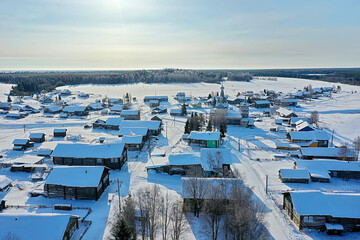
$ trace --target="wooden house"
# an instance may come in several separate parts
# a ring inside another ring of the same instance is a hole
[[[129,136],[137,135],[138,136],[142,136],[143,142],[147,141],[149,137],[149,129],[145,127],[135,127],[131,128],[123,127],[123,129],[122,127],[118,133],[118,137]]]
[[[63,107],[61,106],[52,106],[44,108],[44,113],[49,113],[53,114],[60,113],[62,111]]]
[[[161,132],[161,122],[159,121],[149,121],[137,120],[134,120],[130,121],[122,121],[120,125],[120,130],[123,128],[129,128],[144,127],[149,129],[149,136],[156,136],[160,134]]]
[[[32,142],[28,139],[14,139],[12,143],[14,145],[13,150],[17,150],[21,151],[26,150],[26,149],[34,146],[34,143]]]
[[[71,116],[87,116],[89,113],[87,107],[88,106],[66,106],[62,111],[62,112],[67,114]]]
[[[295,129],[296,127],[296,131],[300,132],[303,131],[301,132],[310,131],[315,131],[315,129],[312,125],[311,127],[311,124],[305,121],[306,122],[297,123]]]
[[[270,108],[270,102],[267,100],[257,100],[259,101],[255,101],[255,107],[258,108]]]
[[[358,204],[360,200],[360,194],[356,193],[340,193],[313,191],[291,191],[283,193],[283,208],[297,227],[298,229],[309,228],[322,230],[326,230],[326,223],[335,224],[340,224],[343,228],[344,231],[359,231],[360,229],[359,222],[360,224],[360,205]]]
[[[99,166],[60,166],[58,167],[54,167],[46,180],[44,188],[47,197],[52,198],[77,199],[75,200],[98,200],[106,188],[109,184],[109,170],[107,167]]]
[[[31,133],[29,137],[30,139],[30,141],[37,143],[41,143],[45,141],[45,134],[43,133]]]
[[[140,120],[140,111],[138,110],[123,110],[122,112],[121,110],[120,116],[122,117],[126,120]]]
[[[204,132],[192,131],[189,136],[188,141],[190,145],[196,145],[201,147],[210,148],[218,148],[220,145],[220,132]]]
[[[167,108],[163,106],[158,106],[151,110],[151,114],[163,114],[167,113]]]
[[[66,135],[67,129],[54,129],[53,132],[54,137],[66,137]]]
[[[10,179],[5,175],[0,175],[0,192],[1,192],[7,189],[7,188],[11,186],[12,180]]]
[[[183,111],[182,113],[182,109],[178,108],[174,108],[176,109],[170,109],[170,115],[173,116],[184,116]]]
[[[143,136],[137,135],[126,135],[122,137],[122,142],[126,144],[127,149],[130,151],[141,151],[141,150],[144,145]]]
[[[302,147],[300,150],[302,158],[305,159],[309,160],[314,159],[331,159],[347,161],[355,161],[356,159],[356,154],[353,148],[342,148],[328,147],[330,148],[324,147],[319,147],[315,148],[307,147]]]
[[[279,99],[278,104],[283,107],[296,106],[297,106],[298,102],[298,100],[297,99],[285,98],[283,99]]]
[[[152,121],[160,121],[162,124],[162,119],[158,116],[156,115],[152,117],[151,120]]]
[[[149,107],[156,107],[160,105],[160,104],[159,100],[150,100],[149,103]]]
[[[323,160],[297,160],[294,164],[297,169],[303,169],[309,172],[312,182],[329,182],[331,178],[339,178],[344,180],[353,179],[360,179],[360,164],[356,161],[349,161],[351,162],[346,161],[330,160],[325,159]]]
[[[286,118],[297,117],[297,114],[295,112],[285,108],[278,108],[280,109],[276,110],[276,114],[280,116],[281,117]]]
[[[103,128],[108,129],[115,130],[119,130],[120,128],[120,126],[121,122],[125,119],[122,117],[111,117],[113,118],[108,118],[102,125]]]
[[[298,145],[302,147],[328,147],[331,137],[326,131],[322,130],[317,130],[315,131],[294,132],[290,132],[287,134],[287,138],[291,141],[290,142]]]
[[[167,102],[168,100],[168,96],[146,96],[145,95],[144,100],[145,103],[153,100],[158,100],[160,102]]]
[[[64,165],[87,166],[104,166],[108,167],[112,169],[120,169],[127,160],[127,151],[123,142],[118,144],[99,144],[95,145],[91,144],[58,144],[51,155],[54,164]]]
[[[308,171],[307,170],[299,169],[280,169],[279,172],[279,176],[280,180],[284,183],[309,183],[310,179],[310,176]]]
[[[79,217],[67,214],[41,213],[24,213],[0,213],[0,235],[1,239],[11,239],[32,240],[30,239],[44,240],[53,239],[68,240],[72,239],[73,235],[79,228]],[[9,232],[15,235],[10,235],[11,238],[9,238]]]

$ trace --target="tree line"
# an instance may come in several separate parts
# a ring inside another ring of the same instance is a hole
[[[73,72],[26,72],[0,73],[0,82],[12,84],[16,84],[11,91],[11,95],[29,95],[43,91],[52,91],[57,87],[66,85],[89,84],[115,84],[138,83],[188,83],[199,82],[218,83],[226,77],[228,77],[235,81],[250,81],[252,77],[247,73],[234,73],[226,71],[206,71],[179,69],[164,69],[162,70],[145,70],[123,71],[95,71]]]

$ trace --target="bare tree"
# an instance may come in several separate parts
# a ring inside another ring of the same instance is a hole
[[[220,151],[215,151],[214,154],[208,152],[207,157],[207,162],[209,166],[214,172],[219,173],[219,169],[223,168],[222,167],[222,164],[223,156]]]
[[[161,203],[161,224],[162,236],[163,240],[165,240],[167,239],[170,222],[170,217],[171,205],[172,205],[169,194],[167,191],[165,197],[162,198]]]
[[[8,232],[8,233],[0,239],[5,240],[20,240],[20,238],[17,234],[10,232]]]
[[[202,208],[203,199],[204,199],[207,190],[208,184],[206,180],[202,178],[199,178],[195,177],[193,178],[189,178],[183,179],[184,183],[184,187],[183,191],[185,191],[192,199],[193,210],[194,216],[199,217],[199,214]]]
[[[356,159],[354,160],[358,161],[359,154],[360,150],[360,136],[358,136],[354,139],[353,144],[356,155]]]
[[[343,146],[340,147],[339,154],[342,160],[345,161],[346,161],[348,156],[350,152],[349,145],[346,141]]]
[[[312,111],[310,117],[310,119],[311,123],[317,126],[318,126],[319,119],[319,115],[317,111]]]
[[[265,223],[264,219],[265,215],[263,206],[259,202],[255,202],[252,198],[252,191],[249,189],[243,186],[238,182],[233,182],[231,188],[231,198],[227,207],[227,213],[225,217],[223,226],[224,228],[224,234],[227,240],[229,238],[238,240],[253,239],[267,239],[268,236],[265,230]]]
[[[144,240],[147,238],[148,232],[149,217],[148,212],[147,200],[149,193],[147,190],[143,189],[141,189],[138,193],[138,197],[137,204],[139,209],[140,219],[140,225],[139,229],[141,234],[142,240]]]
[[[172,228],[171,235],[171,239],[176,240],[180,240],[182,235],[186,231],[187,227],[183,210],[183,203],[180,199],[173,204],[173,208],[171,210],[171,230]]]
[[[207,196],[207,198],[204,205],[204,212],[206,215],[205,219],[211,229],[211,236],[212,240],[217,240],[219,236],[219,232],[220,228],[224,215],[225,211],[224,210],[224,206],[226,203],[226,199],[227,195],[226,190],[226,186],[225,182],[219,181],[219,185],[213,185],[209,186]]]

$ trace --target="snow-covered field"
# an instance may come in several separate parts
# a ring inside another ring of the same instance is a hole
[[[281,209],[282,201],[282,191],[293,189],[343,190],[360,192],[360,181],[351,181],[333,180],[329,183],[285,184],[278,179],[278,169],[293,167],[294,159],[289,158],[274,160],[273,155],[279,153],[273,149],[275,140],[285,138],[285,133],[270,133],[269,128],[274,126],[274,117],[264,117],[262,122],[255,122],[255,129],[233,126],[229,126],[227,136],[222,147],[230,148],[234,159],[234,167],[238,169],[246,185],[253,188],[254,195],[267,207],[266,219],[268,223],[267,228],[273,239],[336,239],[325,234],[307,230],[302,232],[297,231]],[[179,197],[181,193],[181,177],[145,171],[145,167],[165,162],[160,158],[150,158],[146,146],[142,152],[129,153],[129,159],[121,171],[111,170],[110,175],[111,183],[98,201],[83,201],[30,197],[29,193],[35,189],[40,188],[43,182],[31,183],[30,174],[10,172],[9,168],[0,168],[0,175],[5,175],[15,181],[15,187],[3,194],[7,204],[15,207],[5,209],[5,212],[41,212],[35,205],[45,205],[51,208],[40,210],[51,212],[53,203],[72,203],[73,206],[80,207],[74,214],[85,217],[87,208],[91,208],[92,212],[85,219],[93,222],[83,239],[108,239],[111,226],[108,222],[116,214],[117,198],[108,203],[108,193],[116,193],[117,187],[115,180],[120,179],[122,183],[121,190],[121,197],[126,197],[129,191],[133,192],[150,184],[159,184],[162,191],[168,191],[174,197]],[[101,117],[100,112],[92,112],[88,117],[62,119],[57,116],[49,116],[42,113],[32,114],[23,119],[15,120],[0,116],[0,155],[4,155],[0,161],[36,155],[36,150],[40,148],[54,148],[57,143],[65,141],[51,137],[53,129],[67,127],[69,136],[67,141],[94,143],[99,137],[106,137],[106,142],[110,143],[120,141],[115,130],[84,129],[83,125],[90,123]],[[220,92],[220,84],[195,83],[193,84],[146,84],[65,86],[58,89],[68,89],[73,93],[87,93],[91,96],[86,99],[71,96],[62,98],[69,103],[80,103],[85,105],[105,96],[112,98],[122,98],[126,92],[137,98],[137,103],[133,104],[133,109],[140,109],[142,120],[148,120],[152,117],[149,107],[142,102],[145,95],[169,95],[169,103],[164,104],[170,108],[178,107],[177,101],[173,99],[177,92],[184,92],[192,97],[207,96],[212,92]],[[335,143],[340,144],[351,141],[360,134],[360,87],[340,84],[342,90],[330,98],[326,97],[306,102],[300,102],[300,108],[293,108],[301,115],[309,115],[314,109],[320,113],[320,126],[330,133],[335,132]],[[234,99],[237,93],[250,90],[256,92],[267,89],[285,93],[301,90],[306,86],[311,84],[313,88],[333,86],[333,83],[300,79],[278,78],[278,81],[255,80],[248,82],[224,82],[225,94]],[[162,114],[165,128],[152,147],[164,150],[168,153],[197,151],[180,140],[184,129],[185,117],[172,117],[168,114]],[[44,132],[47,136],[47,141],[24,152],[11,151],[14,138],[27,138],[30,132]],[[189,227],[183,239],[210,239],[204,233],[201,223],[188,214]],[[0,84],[0,100],[5,102],[11,85]],[[347,233],[340,239],[360,239],[360,235],[355,233]],[[265,175],[269,175],[269,194],[265,193]],[[250,114],[259,114],[263,111],[250,108]],[[194,110],[208,114],[210,109],[203,108]],[[53,166],[48,158],[45,163]],[[240,151],[238,151],[238,141],[240,141]]]

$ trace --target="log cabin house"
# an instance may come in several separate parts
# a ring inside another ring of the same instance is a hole
[[[98,200],[106,188],[109,184],[109,170],[107,167],[93,166],[59,166],[53,168],[45,182],[44,190],[46,191],[46,196],[50,198],[62,198],[66,199],[87,200]]]
[[[51,156],[54,164],[64,165],[87,166],[104,166],[108,167],[112,169],[120,169],[127,160],[127,151],[123,143],[119,143],[117,144],[57,144]]]

